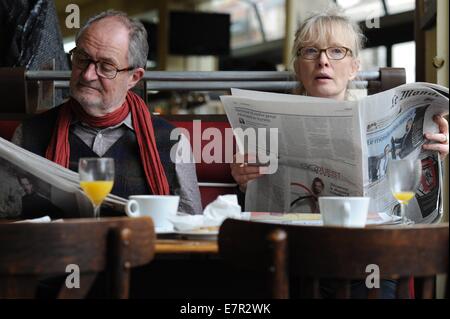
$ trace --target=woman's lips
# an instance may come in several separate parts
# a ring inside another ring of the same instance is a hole
[[[332,78],[332,77],[326,74],[320,74],[314,78],[317,80],[331,80]]]
[[[320,83],[329,83],[327,82],[332,81],[332,78],[330,77],[318,76],[320,77],[316,77],[315,80],[316,81]]]

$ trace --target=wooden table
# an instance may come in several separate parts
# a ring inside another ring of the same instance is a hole
[[[160,237],[158,237],[156,244],[156,254],[161,256],[166,255],[181,255],[185,254],[200,255],[218,255],[218,244],[217,239],[210,239],[206,240],[202,239],[196,239],[168,238],[165,234]],[[301,214],[261,213],[256,213],[254,217],[256,221],[260,218],[266,219],[264,216],[271,215],[273,219],[278,221],[297,220],[316,220],[320,219],[320,215],[316,214]]]
[[[156,254],[218,254],[218,245],[217,240],[195,240],[173,239],[157,239],[156,246]]]
[[[196,239],[168,238],[164,235],[157,239],[156,246],[156,254],[161,256],[164,255],[181,255],[185,254],[200,255],[218,255],[218,244],[217,239],[210,239],[206,240],[202,239]],[[274,221],[282,222],[295,221],[307,221],[312,222],[319,221],[322,217],[318,214],[295,214],[267,213],[254,213],[251,220],[267,220],[267,216],[271,216]],[[365,227],[380,227],[380,225],[369,225]],[[399,227],[399,225],[393,225],[389,227]]]

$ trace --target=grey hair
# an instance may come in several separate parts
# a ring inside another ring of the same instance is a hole
[[[94,23],[102,19],[110,17],[117,17],[129,31],[129,36],[128,59],[129,66],[136,67],[141,67],[145,69],[146,65],[149,48],[147,40],[147,32],[143,24],[138,20],[131,18],[124,12],[113,10],[107,10],[96,15],[88,19],[88,20],[80,29],[76,36],[76,44],[86,29],[87,29]]]
[[[317,42],[327,42],[329,36],[333,34],[333,30],[339,28],[350,40],[350,48],[352,51],[352,58],[358,60],[360,52],[363,48],[366,38],[357,23],[352,21],[344,14],[343,10],[336,5],[331,5],[328,9],[323,12],[315,13],[301,23],[296,33],[292,53],[295,73],[296,71],[295,65],[297,61],[299,49],[306,44]],[[306,93],[302,87],[301,87],[295,90],[295,93],[302,94]],[[359,79],[356,77],[353,83],[349,83],[349,88],[354,89],[358,88],[353,84]]]

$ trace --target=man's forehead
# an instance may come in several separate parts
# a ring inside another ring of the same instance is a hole
[[[127,59],[127,52],[121,48],[117,49],[111,46],[108,46],[99,50],[95,50],[95,55],[94,50],[90,49],[89,41],[80,41],[77,45],[77,50],[83,53],[89,57],[96,60],[103,60],[101,61],[116,63],[123,59]]]
[[[77,47],[78,47],[87,54],[91,55],[95,52],[88,52],[95,50],[96,59],[102,58],[106,60],[110,59],[115,60],[125,58],[126,60],[128,53],[128,30],[123,24],[110,18],[106,18],[99,21],[97,21],[87,28],[79,38],[77,42]]]

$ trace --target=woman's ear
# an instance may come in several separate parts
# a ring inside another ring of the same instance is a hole
[[[360,66],[360,60],[358,59],[353,59],[351,63],[351,71],[349,77],[349,79],[350,81],[355,79],[358,73]]]
[[[298,60],[297,58],[296,58],[293,63],[294,73],[296,77],[296,80],[299,81],[300,81],[301,76],[300,75],[300,71],[298,65],[299,65]]]

